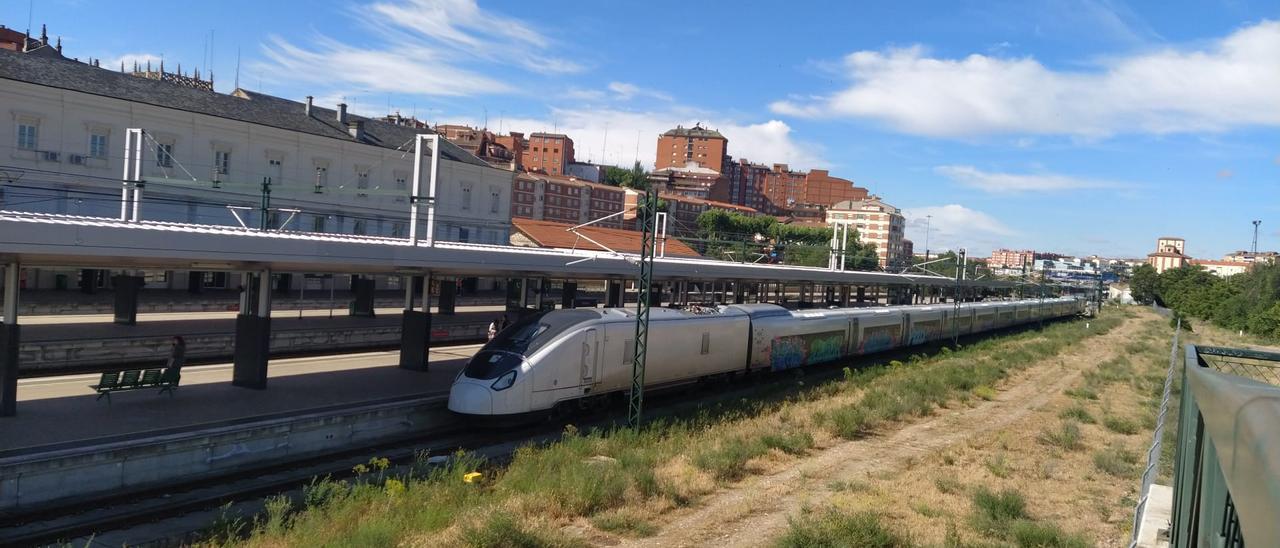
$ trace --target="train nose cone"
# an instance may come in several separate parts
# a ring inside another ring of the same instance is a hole
[[[448,405],[449,410],[458,413],[480,415],[492,415],[492,396],[489,386],[465,381],[458,381],[451,388]]]

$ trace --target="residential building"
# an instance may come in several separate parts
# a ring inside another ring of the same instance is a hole
[[[724,170],[723,164],[727,154],[727,138],[715,130],[707,129],[698,124],[691,128],[679,126],[664,133],[658,139],[655,163],[655,170],[661,170],[667,168],[683,168],[691,164],[721,174]]]
[[[522,166],[528,171],[545,173],[553,175],[564,175],[568,173],[568,166],[575,161],[573,140],[566,135],[536,132],[529,135],[527,146],[523,153]]]
[[[1160,237],[1157,242],[1157,251],[1147,255],[1147,262],[1160,274],[1167,270],[1179,268],[1186,265],[1191,258],[1184,254],[1185,242],[1182,238],[1170,237]]]
[[[511,210],[512,217],[563,222],[573,225],[596,221],[624,210],[627,192],[621,188],[572,178],[535,173],[522,173],[517,175],[512,191]],[[622,214],[597,222],[599,226],[622,228],[626,220]]]
[[[709,200],[724,201],[728,199],[728,184],[726,178],[721,174],[709,168],[699,166],[692,162],[685,166],[664,168],[653,171],[650,181],[664,181],[665,188],[660,189],[661,192]]]
[[[582,162],[573,162],[568,165],[567,175],[574,178],[595,183],[602,183],[605,178],[605,174],[606,166]]]
[[[732,157],[726,157],[724,176],[727,181],[729,195],[727,199],[730,203],[746,206],[758,210],[764,210],[764,195],[766,183],[771,170],[768,166],[752,163],[745,159],[739,159],[735,161]]]
[[[809,204],[826,207],[845,201],[860,201],[869,198],[867,189],[855,186],[852,181],[830,176],[827,170],[813,170],[806,172],[790,171],[788,164],[773,164],[773,168],[766,176],[763,192],[763,211],[777,215],[787,215],[800,204]]]
[[[468,126],[447,124],[435,126],[434,130],[459,147],[487,162],[495,167],[515,171],[520,163],[517,158],[505,145],[500,142],[495,134],[485,129],[472,128]]]
[[[1222,260],[1224,261],[1246,263],[1250,264],[1261,263],[1275,263],[1278,253],[1273,251],[1259,252],[1239,251],[1235,251],[1224,256]]]
[[[239,225],[234,210],[247,226],[296,231],[407,237],[414,136],[431,130],[348,114],[345,104],[329,110],[307,101],[299,102],[242,89],[226,94],[214,92],[210,81],[161,71],[160,77],[106,69],[68,59],[39,57],[0,49],[0,92],[11,115],[0,120],[0,149],[10,151],[4,162],[12,183],[0,185],[0,207],[59,214],[118,217],[120,204],[112,199],[84,199],[85,196],[119,195],[127,129],[145,129],[141,175],[147,181],[140,212],[143,220]],[[500,244],[509,240],[512,172],[496,168],[446,140],[442,142],[435,210],[437,239]],[[264,217],[260,212],[264,189],[269,190],[271,207]]]
[[[38,39],[30,37],[25,33],[0,25],[0,49],[43,57],[58,58],[63,58],[62,51],[61,39],[57,37],[56,44],[50,45],[46,25],[41,25],[41,35]]]
[[[610,251],[622,253],[640,253],[642,242],[642,235],[639,231],[593,226],[581,227],[572,232],[567,230],[574,225],[552,221],[525,219],[513,219],[514,232],[511,237],[511,244],[516,246],[563,249],[572,249],[596,251]],[[700,258],[700,254],[683,242],[673,237],[668,237],[662,243],[665,256]]]
[[[507,135],[497,135],[495,140],[499,144],[506,148],[511,154],[515,164],[514,171],[525,171],[524,163],[529,145],[528,139],[524,137],[523,133],[517,132],[511,132]]]
[[[1021,270],[1028,265],[1034,260],[1038,258],[1036,253],[1031,250],[1021,250],[997,249],[992,251],[991,257],[986,261],[990,269],[998,269]]]
[[[911,255],[907,254],[903,245],[905,224],[905,218],[899,209],[886,203],[878,196],[873,195],[861,200],[847,200],[835,204],[826,210],[826,225],[831,226],[844,224],[856,229],[861,242],[875,246],[881,268],[894,268],[909,262]]]
[[[1255,264],[1240,261],[1220,260],[1208,260],[1190,259],[1190,264],[1200,266],[1206,270],[1220,277],[1226,277],[1247,272]]]

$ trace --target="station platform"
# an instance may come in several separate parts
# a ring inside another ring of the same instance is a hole
[[[136,325],[120,325],[98,316],[49,316],[24,319],[20,346],[19,375],[23,377],[47,376],[74,372],[99,371],[163,364],[169,355],[172,336],[182,336],[186,342],[188,360],[201,361],[230,359],[234,349],[235,317],[233,312],[141,314]],[[402,309],[384,309],[373,318],[315,313],[299,316],[297,311],[278,311],[273,315],[271,349],[274,356],[321,352],[353,351],[399,346]],[[461,309],[452,315],[432,314],[432,344],[483,340],[489,324],[503,313],[504,305],[490,305]]]
[[[269,380],[265,391],[231,386],[232,365],[228,363],[183,368],[181,386],[173,396],[158,394],[158,390],[138,390],[113,394],[111,401],[100,399],[88,386],[96,383],[98,375],[89,374],[19,380],[17,416],[0,418],[0,459],[81,446],[96,445],[270,419],[375,402],[430,396],[445,396],[459,370],[481,344],[433,348],[430,352],[430,371],[420,372],[398,369],[398,351],[271,360],[268,372]]]

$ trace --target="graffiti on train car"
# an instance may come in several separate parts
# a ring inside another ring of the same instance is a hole
[[[844,343],[844,334],[841,330],[821,333],[775,337],[772,341],[770,351],[770,362],[772,370],[782,370],[806,365],[832,361],[842,357],[842,350]]]
[[[872,326],[863,328],[862,343],[859,349],[859,354],[873,353],[897,347],[900,339],[901,326],[897,324],[892,325]]]
[[[913,323],[907,345],[914,345],[921,344],[937,337],[941,326],[941,320],[931,320],[927,321],[917,321]]]

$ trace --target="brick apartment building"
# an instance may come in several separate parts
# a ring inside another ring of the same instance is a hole
[[[589,182],[574,178],[535,173],[519,173],[513,186],[511,211],[512,217],[561,222],[573,225],[589,222],[622,211],[626,203],[626,192],[623,188]],[[623,228],[625,219],[620,215],[597,223],[601,227]]]
[[[724,171],[724,163],[727,153],[727,139],[717,131],[704,128],[696,124],[692,129],[679,126],[664,133],[658,138],[655,166],[656,170],[694,165],[720,173]]]
[[[437,125],[434,129],[446,139],[494,166],[515,171],[520,168],[521,162],[518,156],[502,143],[497,135],[485,129],[478,129],[463,125],[449,125]],[[508,137],[508,142],[513,142],[518,139],[519,133]]]
[[[682,167],[669,167],[656,170],[651,176],[650,181],[663,181],[664,187],[659,191],[696,198],[723,201],[729,200],[729,191],[728,180],[720,173],[709,168],[690,164]]]
[[[1021,250],[997,249],[992,251],[991,257],[987,261],[988,267],[994,269],[1020,269],[1024,266],[1032,263],[1036,257],[1036,252],[1029,250]]]
[[[762,212],[765,206],[765,187],[771,170],[768,166],[752,163],[746,159],[739,159],[735,160],[731,157],[727,157],[724,163],[726,184],[728,196],[727,201],[731,203],[746,206]]]
[[[791,171],[786,164],[774,164],[772,170],[766,175],[760,209],[771,214],[785,214],[803,204],[829,207],[840,202],[865,200],[868,196],[867,189],[855,186],[850,180],[830,176],[827,170],[811,170],[807,172]]]
[[[523,153],[522,164],[527,171],[542,172],[553,175],[564,175],[568,173],[569,165],[575,161],[573,140],[566,135],[536,132],[531,133],[527,141],[528,146]]]

